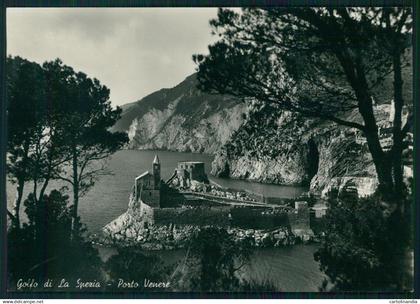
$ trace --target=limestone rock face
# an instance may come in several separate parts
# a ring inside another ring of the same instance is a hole
[[[212,166],[212,174],[217,176],[251,180],[261,182],[294,185],[308,184],[310,179],[308,168],[309,164],[307,156],[311,148],[308,144],[311,135],[304,134],[307,122],[298,119],[289,112],[280,113],[268,107],[259,108],[250,104],[246,122],[232,136],[230,140],[215,156]]]
[[[212,164],[212,174],[222,177],[229,177],[237,179],[246,179],[266,183],[270,183],[292,185],[300,185],[305,184],[308,179],[308,175],[306,169],[306,159],[304,155],[308,152],[306,146],[302,146],[294,153],[289,155],[285,154],[276,158],[268,158],[256,159],[250,155],[246,155],[238,158],[228,159],[225,154],[221,153],[217,154]]]
[[[128,227],[133,223],[133,219],[131,215],[127,212],[125,212],[117,218],[108,224],[102,229],[105,234],[118,239],[119,235],[121,238],[127,228]]]
[[[234,131],[238,129],[242,123],[246,107],[244,103],[234,97],[222,95],[213,95],[202,93],[197,87],[198,83],[195,74],[188,77],[176,87],[169,89],[163,89],[147,96],[138,102],[123,106],[122,116],[115,126],[114,130],[127,132],[130,140],[128,148],[135,149],[157,149],[187,152],[214,153],[229,140]]]
[[[298,117],[289,112],[283,112],[264,106],[260,108],[256,105],[251,105],[249,111],[247,119],[239,130],[235,132],[230,140],[215,156],[212,166],[212,174],[217,176],[251,180],[260,182],[290,185],[302,185],[309,184],[311,177],[312,154],[317,153],[310,130],[312,122]]]
[[[318,136],[316,140],[319,153],[318,171],[311,180],[310,185],[310,190],[325,195],[331,188],[341,189],[348,184],[350,180],[354,181],[360,196],[365,196],[374,192],[378,183],[374,166],[371,156],[366,145],[362,145],[355,143],[353,135],[346,134],[346,129],[342,127],[336,127],[335,130],[328,135]],[[365,181],[368,185],[364,185]]]
[[[378,186],[378,179],[375,177],[366,177],[348,176],[343,177],[336,177],[332,178],[325,188],[322,190],[321,195],[322,197],[326,197],[329,190],[336,189],[340,192],[344,190],[351,185],[357,189],[357,193],[359,197],[365,197],[373,195]]]
[[[314,119],[308,119],[289,112],[280,113],[265,106],[261,108],[255,107],[249,110],[249,115],[241,128],[234,133],[231,139],[215,156],[212,166],[212,174],[217,176],[251,180],[261,182],[291,185],[308,185],[311,191],[324,194],[332,187],[343,187],[350,178],[354,180],[359,192],[363,195],[371,193],[377,183],[374,167],[366,143],[357,141],[357,130],[350,129]],[[363,183],[369,180],[368,185]]]
[[[311,191],[324,194],[332,187],[342,188],[351,183],[361,196],[367,195],[373,191],[377,184],[376,172],[365,140],[362,134],[357,130],[337,125],[330,122],[300,117],[296,114],[288,112],[281,112],[276,105],[269,106],[257,101],[251,101],[246,118],[242,126],[234,132],[230,140],[216,153],[212,168],[212,174],[222,177],[229,177],[247,179],[261,182],[278,183],[294,185],[304,184],[309,185]],[[374,105],[375,116],[378,126],[384,132],[380,135],[382,147],[387,150],[392,142],[392,134],[386,134],[394,118],[393,107],[393,75],[388,75],[381,84],[371,90]],[[412,70],[409,63],[402,70],[404,98],[407,102],[403,112],[403,123],[407,118],[407,111],[412,112]],[[362,123],[362,118],[356,109],[345,114],[338,114],[342,119]],[[412,176],[412,151],[408,151],[407,157],[409,165],[404,170],[405,178]],[[412,49],[407,51],[407,63],[412,61]]]
[[[188,122],[188,118],[181,114],[174,115],[168,117],[168,113],[157,111],[149,114],[137,121],[132,123],[137,127],[130,127],[132,136],[130,144],[130,148],[143,149],[160,149],[184,152],[195,152],[214,153],[230,138],[232,131],[238,129],[241,123],[241,119],[240,115],[245,111],[243,105],[237,105],[229,109],[225,109],[220,112],[214,114],[193,126],[184,127]],[[165,126],[155,127],[161,125],[163,120]]]

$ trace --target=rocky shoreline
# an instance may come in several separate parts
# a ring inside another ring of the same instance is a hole
[[[129,227],[116,233],[107,233],[105,232],[101,235],[91,235],[92,244],[117,248],[135,246],[140,247],[145,250],[173,250],[187,247],[191,236],[205,227],[187,225],[183,226],[169,225],[151,226],[145,229],[135,230]],[[270,230],[254,229],[244,229],[236,228],[227,228],[227,232],[232,236],[236,242],[248,241],[250,246],[257,248],[272,248],[290,246],[297,244],[306,244],[318,242],[318,238],[312,233],[303,231],[299,233],[293,233],[286,227],[282,227]]]

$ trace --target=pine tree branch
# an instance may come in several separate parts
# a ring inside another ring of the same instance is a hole
[[[403,138],[404,138],[407,133],[409,132],[412,127],[413,122],[413,118],[414,118],[412,114],[410,114],[408,118],[406,123],[401,130],[401,134]]]
[[[7,214],[10,218],[12,221],[16,221],[16,217],[7,209],[5,210],[7,210]]]

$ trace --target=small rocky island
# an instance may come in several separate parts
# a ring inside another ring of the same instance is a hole
[[[127,211],[106,225],[103,229],[103,237],[100,243],[120,246],[139,245],[145,249],[157,250],[183,248],[193,233],[203,227],[223,227],[239,241],[247,238],[255,247],[272,247],[288,245],[292,245],[298,242],[307,242],[313,240],[314,234],[310,227],[310,208],[305,200],[266,202],[263,196],[246,191],[238,191],[221,187],[209,181],[203,162],[183,161],[179,163],[172,176],[166,181],[161,180],[160,160],[156,154],[153,163],[151,172],[147,171],[135,178],[129,200]]]

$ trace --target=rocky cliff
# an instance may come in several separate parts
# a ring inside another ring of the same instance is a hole
[[[130,140],[129,149],[160,149],[187,152],[211,153],[215,155],[211,173],[216,176],[250,180],[259,182],[292,185],[308,185],[314,192],[325,193],[332,187],[355,186],[362,195],[368,195],[375,190],[377,183],[374,167],[365,141],[359,131],[329,122],[306,118],[294,113],[287,112],[256,102],[244,103],[231,96],[205,94],[197,88],[198,82],[194,73],[174,88],[159,90],[136,102],[123,106],[122,117],[115,126],[115,130],[128,132]],[[376,90],[375,97],[383,102],[375,108],[379,124],[389,122],[392,94],[392,77],[388,77],[381,87]],[[404,68],[404,97],[410,107],[411,94],[410,69]],[[357,111],[348,114],[347,120],[361,120]]]
[[[376,174],[366,142],[359,131],[316,119],[309,119],[290,112],[282,112],[265,105],[253,105],[242,127],[233,134],[231,139],[216,155],[212,167],[212,174],[218,176],[252,180],[260,182],[294,185],[309,185],[312,191],[325,194],[332,187],[343,187],[350,184],[358,189],[360,195],[367,195],[373,193],[377,184]],[[376,114],[379,119],[386,122],[388,117],[389,104],[376,107]],[[354,111],[348,118],[357,119],[358,112]]]
[[[364,195],[372,194],[377,185],[376,174],[366,142],[362,134],[357,130],[337,125],[333,123],[303,117],[254,102],[249,108],[246,119],[241,128],[235,131],[228,143],[217,152],[212,167],[212,174],[220,176],[242,179],[247,179],[261,182],[297,185],[309,185],[312,191],[325,194],[332,187],[342,188],[349,185],[358,189],[359,194]],[[375,105],[375,116],[381,130],[389,129],[390,120],[393,116],[393,76],[391,72],[377,87],[372,89]],[[412,112],[412,74],[411,61],[411,49],[407,54],[402,72],[403,80],[403,97],[406,103],[404,110],[405,120],[408,111]],[[354,110],[342,118],[351,121],[362,121],[358,111]],[[381,144],[386,149],[390,146],[391,136],[384,131]],[[404,171],[412,176],[412,164],[404,167]],[[412,160],[412,150],[407,149],[407,158]]]
[[[230,96],[204,94],[196,88],[197,82],[195,73],[173,88],[159,90],[134,103],[123,106],[122,117],[115,126],[115,130],[128,132],[130,140],[129,148],[136,149],[161,149],[188,152],[195,152],[214,153],[228,141],[234,131],[238,129],[242,122],[246,107],[241,101]]]

